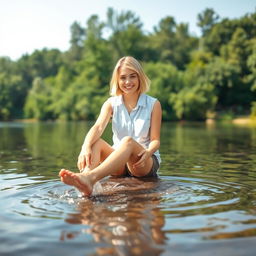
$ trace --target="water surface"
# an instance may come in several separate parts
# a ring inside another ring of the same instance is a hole
[[[182,124],[168,123],[163,124],[161,136],[161,154],[163,162],[161,167],[159,179],[140,180],[133,178],[107,178],[102,181],[103,192],[84,199],[76,190],[61,183],[57,176],[59,169],[64,167],[76,171],[76,161],[84,136],[92,124],[84,122],[70,123],[0,123],[0,216],[1,220],[0,231],[0,255],[7,255],[170,255],[254,255],[256,239],[256,127],[239,127],[228,124],[215,124],[210,126],[200,123],[186,123]],[[105,140],[111,141],[111,131],[110,126],[104,135]]]

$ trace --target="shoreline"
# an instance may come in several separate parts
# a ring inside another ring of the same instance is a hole
[[[256,126],[256,119],[253,119],[249,117],[239,117],[241,118],[236,118],[232,120],[232,123],[238,125],[249,125]]]
[[[244,116],[246,117],[237,117],[230,120],[223,119],[219,118],[209,118],[203,121],[197,121],[201,123],[211,124],[224,122],[231,123],[237,125],[243,125],[256,126],[256,119],[253,119],[248,116],[249,117]],[[12,119],[14,120],[9,120],[3,121],[5,120],[0,120],[0,122],[6,123],[8,122],[27,123],[46,122],[68,122],[73,120],[46,120],[44,121],[36,119]],[[169,122],[194,122],[196,121],[184,120],[179,120],[175,121],[166,121]],[[78,122],[89,121],[93,121],[91,120],[75,120]]]

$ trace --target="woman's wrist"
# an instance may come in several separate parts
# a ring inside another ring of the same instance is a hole
[[[87,151],[88,153],[88,147],[84,147],[84,144],[81,149],[80,155],[85,155],[86,153]]]
[[[90,144],[85,142],[82,146],[83,151],[84,150],[87,150],[91,148],[91,145]]]
[[[147,147],[147,151],[151,154],[151,156],[159,149],[159,145],[160,145],[159,141],[154,140],[156,141],[151,141],[151,142],[148,148]]]
[[[152,156],[154,152],[152,150],[148,149],[146,149],[146,151],[149,157],[151,157]]]

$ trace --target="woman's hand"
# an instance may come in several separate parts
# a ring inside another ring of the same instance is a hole
[[[92,161],[92,153],[90,148],[84,151],[83,149],[80,153],[78,157],[78,159],[77,166],[80,171],[81,171],[86,167],[90,168]]]
[[[147,160],[148,159],[152,156],[151,155],[149,151],[145,149],[141,151],[138,155],[139,158],[140,156],[140,159],[134,164],[134,168],[142,168],[144,167]]]

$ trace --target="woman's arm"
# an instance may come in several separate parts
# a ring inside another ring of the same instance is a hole
[[[78,160],[78,168],[81,170],[85,168],[85,166],[90,166],[91,162],[91,148],[94,143],[100,138],[104,131],[109,121],[112,114],[112,108],[109,98],[102,106],[99,116],[96,121],[95,123],[90,129],[85,138]]]
[[[160,102],[157,100],[154,105],[151,118],[150,137],[150,141],[151,141],[147,150],[149,151],[151,155],[157,150],[159,149],[160,145],[160,134],[161,130],[162,114],[162,110]]]
[[[150,143],[147,149],[144,150],[139,153],[140,160],[136,163],[133,165],[136,167],[143,167],[144,165],[144,161],[145,161],[150,157],[152,156],[155,151],[157,151],[160,146],[160,135],[162,116],[162,110],[160,102],[157,100],[154,105],[151,116],[150,136]]]

